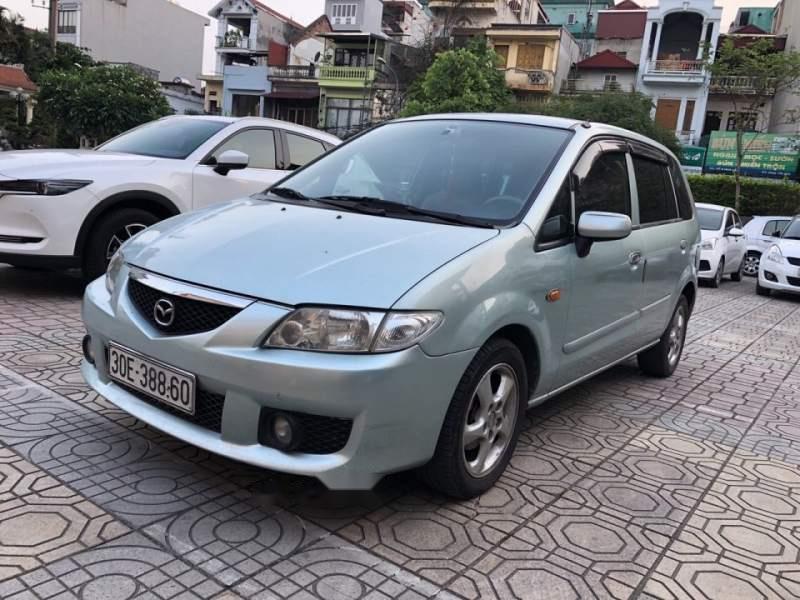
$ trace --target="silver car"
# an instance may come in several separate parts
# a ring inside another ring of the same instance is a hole
[[[314,476],[332,489],[367,489],[387,474],[416,467],[433,486],[454,497],[472,497],[490,488],[506,467],[519,436],[525,410],[628,358],[637,357],[642,371],[657,377],[671,376],[679,362],[696,291],[699,229],[689,188],[673,154],[647,138],[609,126],[546,117],[492,114],[431,116],[391,122],[356,137],[257,196],[158,223],[126,243],[111,262],[106,276],[87,287],[83,308],[85,327],[83,375],[96,391],[133,416],[187,442],[227,457],[278,471]]]

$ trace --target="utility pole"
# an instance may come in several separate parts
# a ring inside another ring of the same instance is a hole
[[[58,9],[58,0],[50,0],[49,5],[49,18],[48,33],[50,40],[51,46],[54,52],[56,51],[57,35]]]

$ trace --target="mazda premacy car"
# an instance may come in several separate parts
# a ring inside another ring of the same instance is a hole
[[[387,473],[418,467],[428,483],[452,496],[466,499],[486,491],[502,474],[514,450],[527,409],[628,358],[636,357],[645,374],[669,377],[678,366],[695,297],[700,233],[689,188],[673,154],[647,138],[609,126],[536,116],[474,114],[429,116],[389,122],[354,138],[257,195],[158,223],[129,240],[112,259],[106,276],[87,287],[83,308],[85,327],[83,375],[95,390],[135,417],[198,447],[260,467],[316,477],[332,489],[369,489]]]

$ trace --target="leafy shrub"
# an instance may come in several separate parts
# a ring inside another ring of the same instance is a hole
[[[780,216],[800,214],[800,184],[787,181],[776,181],[748,178],[742,178],[742,193],[741,212],[742,216]],[[691,175],[688,179],[696,202],[704,202],[733,207],[735,202],[735,181],[733,176],[723,175]]]

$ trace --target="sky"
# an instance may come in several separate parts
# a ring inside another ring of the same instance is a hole
[[[322,13],[324,9],[324,0],[260,0],[271,7],[303,24],[308,24]],[[33,2],[40,5],[48,0],[0,0],[0,6],[4,6],[24,17],[28,26],[40,28],[46,27],[47,19],[47,11],[41,8],[32,7]],[[738,7],[745,6],[773,6],[777,4],[777,0],[717,0],[716,4],[724,8],[722,23],[722,31],[727,31],[728,27],[734,19]],[[204,73],[213,71],[215,62],[213,44],[216,30],[213,24],[205,31],[205,46],[203,67]],[[205,15],[219,0],[172,0],[186,8]],[[649,6],[657,4],[659,0],[638,0],[643,6]]]

